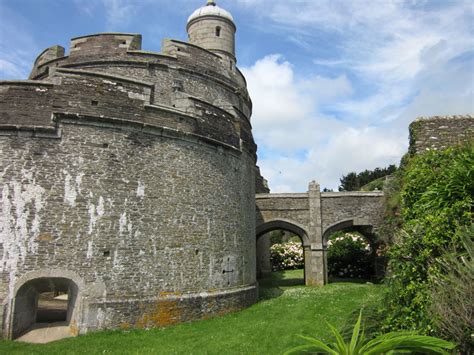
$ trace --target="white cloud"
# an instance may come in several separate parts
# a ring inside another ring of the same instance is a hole
[[[302,69],[275,56],[265,57],[244,70],[255,107],[253,119],[255,136],[263,157],[259,163],[273,191],[305,191],[308,181],[316,179],[324,186],[335,188],[343,174],[397,163],[406,149],[408,141],[408,124],[418,116],[474,113],[474,40],[472,32],[474,9],[471,2],[461,0],[448,2],[363,0],[347,1],[322,0],[317,2],[305,0],[295,2],[260,0],[239,0],[241,5],[257,14],[257,28],[266,33],[273,32],[293,43],[298,43],[303,51],[311,55],[316,69],[309,74],[307,68]],[[325,57],[318,52],[320,38],[330,38],[334,43],[323,43],[331,49],[323,51]],[[327,77],[328,69],[338,73],[336,77]],[[325,75],[313,75],[319,70]]]
[[[101,0],[97,1],[85,0],[74,0],[75,3],[78,9],[84,13],[92,17],[97,15],[99,9],[105,11],[106,28],[111,31],[118,31],[119,29],[127,27],[131,22],[136,21],[139,15],[140,11],[142,11],[154,4],[153,0]]]
[[[397,161],[406,148],[405,139],[375,127],[351,127],[347,122],[343,122],[320,111],[321,107],[335,103],[342,98],[352,94],[353,90],[351,84],[346,76],[342,75],[333,79],[321,76],[299,80],[295,77],[294,68],[279,55],[270,55],[256,62],[254,66],[243,69],[254,104],[254,111],[252,121],[256,138],[263,156],[259,163],[263,174],[270,182],[272,191],[305,191],[308,181],[316,179],[324,186],[335,188],[340,177],[350,171],[383,166]]]
[[[384,128],[366,127],[358,129],[350,127],[338,131],[328,132],[328,140],[324,143],[311,145],[309,152],[303,157],[279,155],[272,155],[259,161],[262,173],[269,181],[272,192],[306,191],[308,182],[312,180],[318,181],[322,187],[337,189],[340,177],[352,171],[361,171],[378,167],[384,167],[390,164],[398,164],[400,158],[407,149],[407,136],[399,130],[394,131]]]
[[[352,88],[348,79],[344,76],[340,76],[333,79],[320,76],[299,80],[295,79],[292,66],[279,55],[270,55],[256,62],[254,66],[241,69],[247,79],[249,91],[254,104],[252,120],[254,134],[262,145],[269,149],[283,151],[288,151],[305,148],[309,145],[324,138],[326,129],[333,129],[341,124],[330,118],[320,114],[318,121],[313,118],[317,106],[329,104],[338,98],[352,94]]]
[[[101,0],[106,10],[107,18],[107,28],[113,29],[126,24],[129,20],[135,16],[138,9],[137,6],[142,5],[138,2],[129,0]]]

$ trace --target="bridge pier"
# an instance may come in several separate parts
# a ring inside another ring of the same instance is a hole
[[[305,257],[305,284],[312,286],[321,286],[325,284],[326,274],[324,259],[325,259],[324,252],[323,250],[312,250],[311,247],[306,247],[304,251]]]
[[[310,181],[308,189],[309,215],[309,220],[308,237],[311,242],[310,247],[307,252],[305,250],[305,268],[307,263],[309,270],[305,270],[307,275],[306,285],[324,285],[326,277],[325,278],[326,271],[324,267],[324,254],[322,236],[322,225],[321,198],[320,185],[315,181]]]

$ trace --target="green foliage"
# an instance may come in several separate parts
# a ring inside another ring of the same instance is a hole
[[[365,170],[359,173],[351,172],[341,178],[340,181],[339,191],[359,191],[362,186],[366,185],[371,182],[378,179],[394,173],[397,169],[395,165],[390,165],[386,168],[376,168],[373,170]],[[378,188],[378,184],[374,184],[373,188]],[[383,187],[383,181],[382,184]]]
[[[276,230],[269,232],[270,236],[269,235],[271,245],[284,242],[283,241],[284,231],[282,230]]]
[[[353,233],[335,233],[329,240],[327,253],[328,265],[328,273],[330,277],[345,278],[353,278],[368,279],[373,276],[373,266],[374,260],[368,244],[360,235]]]
[[[328,344],[313,337],[299,336],[309,344],[295,347],[284,353],[287,354],[295,354],[313,352],[335,355],[384,354],[397,350],[405,352],[409,351],[414,352],[442,354],[448,354],[448,350],[454,349],[455,344],[437,338],[426,336],[418,335],[412,332],[392,332],[381,335],[371,340],[366,339],[362,325],[362,310],[354,327],[350,341],[346,342],[341,334],[335,327],[328,323],[327,324],[334,336],[336,342]]]
[[[363,191],[373,191],[377,190],[382,191],[384,188],[386,178],[385,176],[380,178],[379,178],[368,183],[362,186],[361,186],[360,190]]]
[[[384,186],[384,219],[378,234],[379,240],[382,244],[388,245],[391,244],[394,239],[395,234],[401,227],[403,223],[401,215],[400,200],[401,202],[402,176],[404,169],[400,169],[393,174],[391,178],[387,180]]]
[[[449,148],[443,151],[431,151],[409,160],[402,176],[401,205],[402,228],[397,235],[389,251],[391,276],[388,280],[389,290],[386,302],[388,314],[385,325],[386,329],[418,329],[425,333],[433,332],[433,320],[428,314],[428,309],[431,302],[430,291],[432,283],[431,279],[442,272],[439,264],[435,260],[443,255],[448,245],[459,243],[459,230],[471,222],[474,191],[474,144],[462,147]]]
[[[430,314],[433,318],[436,332],[439,336],[454,340],[459,346],[462,353],[470,354],[474,354],[474,339],[471,337],[474,332],[474,223],[462,230],[460,238],[464,252],[458,252],[459,248],[453,248],[453,250],[446,252],[442,259],[438,260],[442,273],[433,277],[430,297],[431,301]]]
[[[275,244],[270,247],[270,257],[273,270],[281,270],[296,269],[303,268],[304,266],[303,248],[300,241],[289,241],[285,243],[279,243]]]
[[[408,154],[413,156],[416,152],[416,144],[418,133],[419,128],[422,126],[422,122],[418,120],[414,120],[409,126],[409,149]]]

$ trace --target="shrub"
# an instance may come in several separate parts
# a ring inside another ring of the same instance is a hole
[[[388,316],[385,323],[385,329],[418,329],[425,333],[433,332],[433,321],[427,312],[431,302],[430,291],[434,277],[442,274],[442,269],[436,259],[442,256],[448,246],[459,242],[459,230],[470,223],[472,216],[472,208],[474,192],[474,144],[462,147],[449,148],[443,151],[431,151],[412,158],[407,162],[402,175],[401,205],[402,228],[396,235],[389,252],[390,261],[389,266],[391,274],[388,280],[389,290],[386,301]]]
[[[337,233],[332,236],[328,242],[327,258],[328,260],[328,274],[333,277],[348,278],[358,278],[365,279],[370,278],[373,274],[373,257],[369,245],[364,238],[357,234],[353,233]]]
[[[471,226],[462,231],[461,239],[464,252],[459,253],[455,247],[453,251],[447,252],[439,262],[442,274],[433,277],[430,296],[431,300],[430,314],[434,320],[435,330],[438,335],[455,341],[459,344],[460,349],[463,353],[470,354],[474,354],[474,339],[472,338],[474,331],[474,243],[473,239],[474,233],[474,223]]]
[[[289,241],[285,243],[279,243],[275,244],[270,247],[270,255],[272,267],[273,270],[279,270],[296,269],[303,268],[304,266],[303,248],[300,242],[293,241]]]

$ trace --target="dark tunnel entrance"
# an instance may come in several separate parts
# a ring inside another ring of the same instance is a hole
[[[17,338],[31,329],[45,327],[69,325],[72,318],[75,305],[77,300],[78,288],[76,284],[70,279],[57,277],[44,277],[31,280],[21,286],[15,296],[12,327],[12,339]]]

